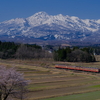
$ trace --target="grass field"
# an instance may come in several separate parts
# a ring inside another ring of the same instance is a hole
[[[88,94],[91,98],[92,95],[99,96],[100,85],[100,74],[85,72],[79,72],[67,70],[62,70],[54,68],[54,65],[57,64],[62,64],[78,66],[93,67],[95,67],[100,68],[100,62],[88,63],[79,63],[61,62],[54,62],[53,60],[49,59],[45,59],[35,60],[37,59],[29,60],[17,60],[11,59],[13,60],[0,60],[0,65],[5,66],[9,68],[10,67],[14,67],[19,71],[23,73],[26,79],[31,80],[31,82],[28,87],[29,91],[30,91],[28,94],[28,98],[25,99],[28,100],[63,100],[91,100],[93,99],[87,99],[89,98],[84,99],[80,99],[80,98],[87,96]],[[94,99],[93,100],[100,100],[99,99],[99,97]],[[51,98],[52,97],[58,97],[53,99],[52,99]],[[87,94],[82,94],[80,93],[85,93]],[[49,98],[51,99],[48,99],[45,98]],[[99,60],[99,55],[98,58]],[[90,92],[88,93],[85,92]],[[64,99],[59,99],[62,98]],[[75,98],[76,98],[76,99],[72,99]]]
[[[97,92],[92,92],[80,94],[71,95],[59,97],[52,98],[46,99],[42,99],[45,100],[100,100],[100,91],[95,91]]]

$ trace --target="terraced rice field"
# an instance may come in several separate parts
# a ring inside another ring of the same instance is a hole
[[[94,91],[96,92],[91,92],[79,94],[75,94],[66,96],[57,97],[53,98],[43,99],[44,100],[100,100],[100,91]]]
[[[74,63],[56,62],[49,60],[45,61],[47,60],[0,60],[0,65],[1,65],[5,66],[9,68],[10,67],[14,67],[19,71],[23,73],[26,79],[31,80],[31,82],[28,87],[29,91],[28,96],[29,97],[25,99],[28,100],[42,100],[46,98],[56,97],[68,95],[74,94],[78,94],[88,92],[96,91],[100,90],[100,74],[93,73],[81,72],[76,72],[68,70],[62,70],[54,68],[55,63],[56,64],[59,64],[76,65],[88,67],[90,66],[95,67],[95,66],[99,68],[100,66],[100,62],[92,63]]]

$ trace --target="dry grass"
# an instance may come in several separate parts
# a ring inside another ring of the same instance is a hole
[[[80,93],[89,91],[93,91],[100,90],[99,83],[100,85],[100,74],[89,73],[85,72],[74,72],[69,70],[65,70],[55,69],[54,66],[56,64],[64,64],[76,66],[94,67],[96,67],[100,68],[100,62],[88,63],[80,63],[62,62],[54,62],[53,60],[49,59],[44,59],[36,60],[38,59],[28,60],[17,60],[11,59],[13,60],[0,60],[0,65],[10,67],[14,67],[19,71],[24,73],[25,78],[31,80],[31,84],[27,87],[29,88],[31,92],[29,92],[29,99],[27,100],[33,100],[45,98],[49,97],[53,97],[58,96],[72,94],[76,93]],[[96,58],[99,59],[99,56]]]

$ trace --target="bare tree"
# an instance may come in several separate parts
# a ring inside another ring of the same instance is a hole
[[[25,93],[26,87],[28,84],[28,80],[25,80],[23,76],[24,75],[18,72],[13,68],[7,69],[6,67],[0,66],[0,100],[8,100],[10,97],[10,100],[14,99],[12,98],[17,98],[21,100],[23,100],[24,96],[22,95]]]

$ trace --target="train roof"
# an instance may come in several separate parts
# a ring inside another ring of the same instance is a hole
[[[87,67],[79,66],[74,66],[64,65],[58,64],[54,66],[63,66],[67,67],[65,66],[72,67],[76,67],[87,68],[98,69],[100,68],[91,67]]]

